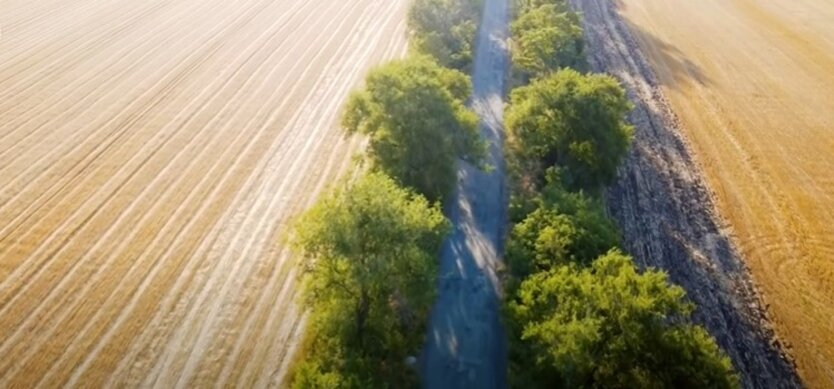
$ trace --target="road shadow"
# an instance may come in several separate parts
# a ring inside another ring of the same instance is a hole
[[[501,253],[507,205],[504,181],[502,152],[503,134],[503,98],[508,64],[507,39],[508,0],[486,0],[478,37],[472,76],[473,94],[469,106],[478,114],[481,138],[489,145],[485,161],[493,169],[481,170],[462,161],[459,166],[457,187],[454,195],[447,200],[446,213],[454,227],[441,249],[437,299],[432,309],[426,343],[421,354],[418,367],[421,373],[422,387],[443,389],[470,388],[498,389],[507,387],[507,365],[506,340],[500,317],[501,292],[497,272],[501,267]]]

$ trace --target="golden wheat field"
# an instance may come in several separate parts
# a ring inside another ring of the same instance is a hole
[[[280,239],[288,222],[312,201],[326,184],[347,170],[362,140],[344,137],[338,127],[339,105],[372,65],[405,53],[405,0],[176,0],[3,0],[0,7],[0,271],[0,387],[67,386],[102,387],[274,386],[280,383],[304,317],[292,303],[295,294],[293,266]]]
[[[720,213],[727,221],[769,309],[778,334],[796,360],[802,379],[813,388],[834,387],[834,22],[834,3],[825,0],[791,1],[718,0],[637,0],[619,2],[620,10],[653,65],[680,119],[716,198]]]

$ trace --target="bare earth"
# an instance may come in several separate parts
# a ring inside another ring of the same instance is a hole
[[[668,272],[672,281],[684,287],[697,306],[694,319],[705,326],[731,358],[742,379],[744,386],[750,388],[797,387],[799,383],[792,366],[773,334],[748,272],[730,236],[730,231],[718,216],[710,193],[690,152],[692,148],[686,141],[681,125],[665,97],[666,90],[643,53],[634,33],[620,16],[619,3],[609,0],[572,0],[573,5],[583,13],[591,65],[595,70],[609,73],[620,79],[636,107],[628,118],[636,127],[635,140],[628,158],[620,170],[617,183],[610,190],[608,202],[611,213],[623,229],[625,246],[640,265],[660,268]]]
[[[0,7],[0,245],[0,387],[69,386],[101,387],[274,386],[280,381],[304,318],[292,303],[295,293],[292,261],[279,242],[288,220],[312,202],[323,186],[347,169],[362,140],[342,137],[337,125],[340,103],[373,64],[405,53],[405,0],[146,0],[3,0]]]
[[[480,171],[465,163],[461,163],[458,172],[459,181],[455,195],[449,202],[448,213],[455,228],[443,244],[440,268],[439,295],[432,312],[426,344],[422,354],[421,375],[424,387],[433,389],[448,388],[504,388],[507,384],[507,360],[505,336],[500,321],[500,287],[497,273],[502,266],[501,257],[506,219],[507,200],[503,162],[503,100],[508,64],[508,0],[485,0],[482,22],[479,27],[474,63],[472,109],[479,115],[481,136],[489,145],[488,163],[495,168],[489,172]]]
[[[680,119],[721,213],[731,226],[732,235],[761,292],[778,335],[795,358],[801,375],[808,387],[834,388],[834,2],[827,0],[781,1],[734,0],[624,0],[621,11],[646,55]]]

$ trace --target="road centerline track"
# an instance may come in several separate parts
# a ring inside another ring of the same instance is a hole
[[[472,77],[473,89],[471,107],[478,114],[480,134],[488,146],[486,162],[494,168],[488,172],[480,171],[468,164],[461,162],[458,171],[458,182],[455,193],[449,200],[448,213],[455,228],[444,242],[441,251],[438,298],[432,310],[426,343],[423,350],[421,369],[422,382],[425,388],[502,388],[507,386],[507,356],[505,336],[500,320],[500,289],[498,271],[502,266],[501,262],[508,201],[505,185],[503,154],[503,118],[505,83],[509,65],[508,39],[509,5],[508,0],[484,0],[482,19],[478,31]]]

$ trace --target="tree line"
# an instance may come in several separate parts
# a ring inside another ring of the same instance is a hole
[[[587,73],[580,19],[563,0],[516,0],[513,9],[516,18],[511,25],[514,84],[505,121],[508,138],[506,158],[511,177],[510,231],[506,246],[506,260],[510,270],[505,293],[505,322],[510,340],[510,385],[521,388],[551,387],[642,388],[732,388],[740,386],[730,362],[706,331],[689,320],[694,307],[686,298],[684,289],[670,283],[665,273],[652,269],[638,271],[631,258],[619,248],[619,232],[604,210],[602,191],[615,178],[617,167],[626,155],[634,131],[623,119],[632,108],[620,84],[611,76]]]
[[[451,227],[440,208],[456,182],[456,161],[462,159],[482,167],[486,148],[477,131],[477,116],[464,105],[473,88],[466,73],[471,67],[473,46],[481,8],[480,0],[414,0],[408,14],[411,50],[407,58],[376,67],[367,76],[363,88],[352,93],[343,109],[342,126],[347,133],[367,136],[369,143],[358,174],[338,183],[295,223],[289,242],[294,251],[303,256],[301,283],[304,306],[310,311],[299,355],[290,370],[289,385],[296,388],[402,388],[419,386],[414,358],[423,346],[430,307],[436,295],[437,259],[442,241]]]
[[[506,259],[511,273],[506,281],[505,321],[510,340],[510,384],[515,387],[737,387],[738,381],[727,358],[703,329],[690,323],[692,308],[681,288],[670,284],[665,274],[655,270],[640,271],[619,248],[619,231],[604,211],[602,194],[629,148],[633,130],[623,120],[631,108],[623,90],[612,77],[587,73],[580,19],[560,0],[518,0],[514,5],[512,59],[515,85],[506,114],[507,157],[513,195],[510,207],[511,230],[507,239]],[[347,133],[368,136],[369,144],[359,173],[338,183],[298,220],[289,241],[294,250],[306,259],[301,264],[303,303],[310,311],[298,361],[294,363],[288,384],[297,388],[417,387],[419,382],[413,363],[424,341],[428,313],[435,296],[438,254],[443,239],[451,227],[441,212],[443,202],[454,188],[458,158],[482,166],[486,148],[477,133],[477,118],[464,104],[471,94],[470,71],[481,4],[479,0],[414,0],[408,16],[412,50],[408,57],[378,67],[369,73],[363,88],[353,93],[344,107],[342,124]]]

